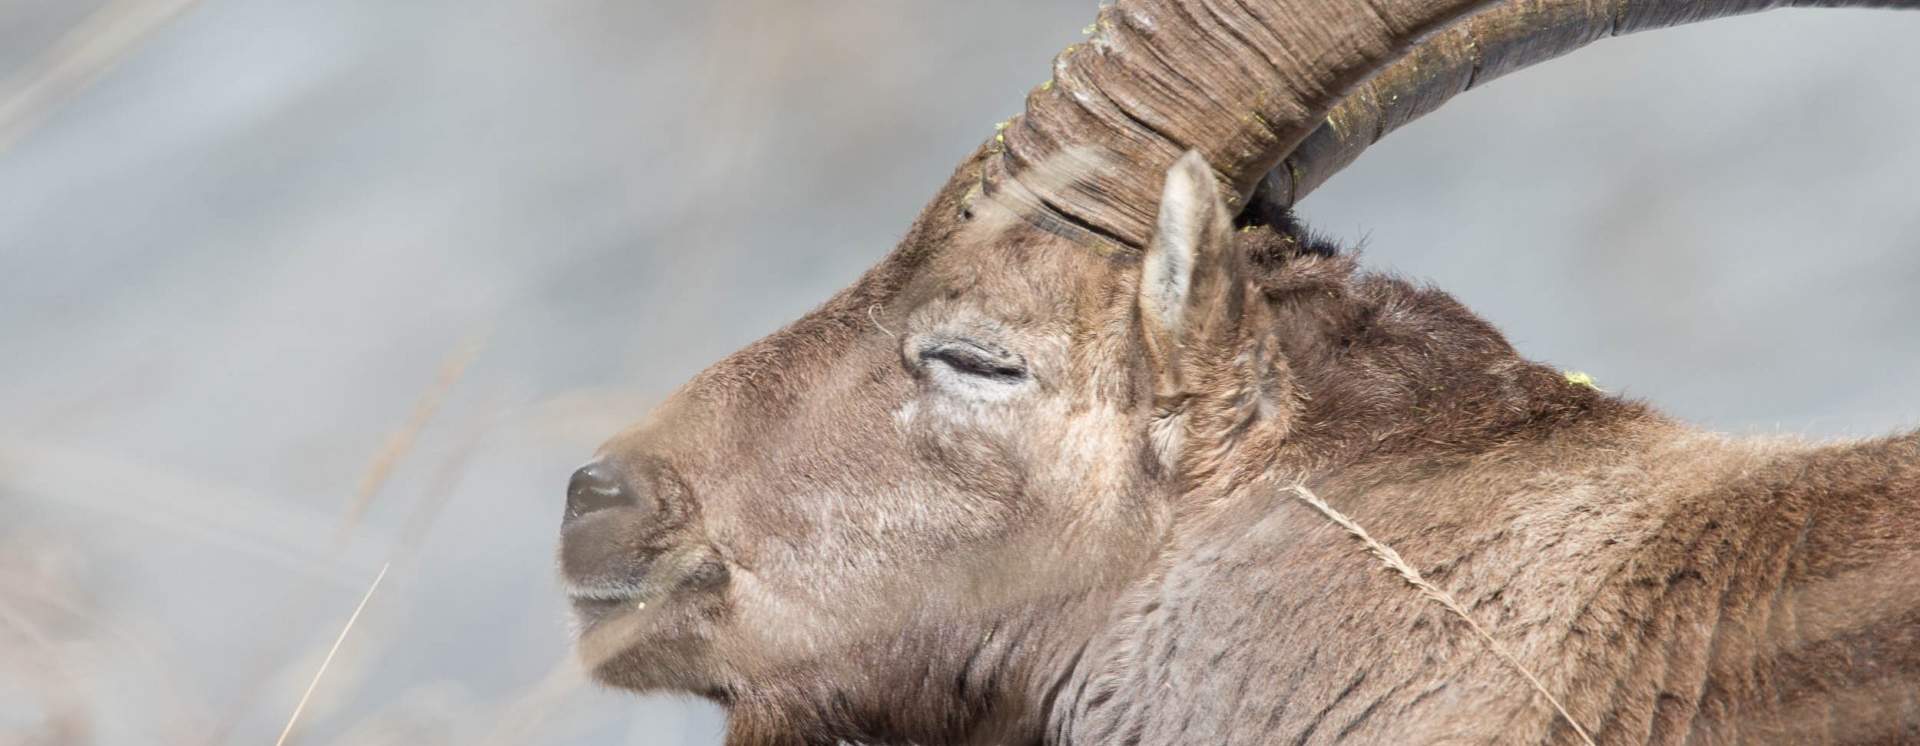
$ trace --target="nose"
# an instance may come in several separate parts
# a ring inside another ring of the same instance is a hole
[[[568,485],[566,513],[563,522],[571,522],[591,513],[614,507],[636,507],[641,504],[634,491],[606,464],[596,461],[583,466],[574,472]]]

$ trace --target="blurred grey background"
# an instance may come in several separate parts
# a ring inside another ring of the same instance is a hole
[[[301,718],[301,743],[717,744],[720,715],[705,704],[600,692],[572,671],[550,557],[565,477],[597,444],[706,363],[804,313],[885,253],[957,161],[1008,116],[1095,11],[1095,0],[631,2],[604,0],[0,0],[0,629],[0,743],[268,743],[274,738],[378,568],[392,566]],[[1313,226],[1364,245],[1368,263],[1447,287],[1504,328],[1522,350],[1715,429],[1852,436],[1920,426],[1920,189],[1920,13],[1784,11],[1610,41],[1479,90],[1390,139],[1301,207]]]

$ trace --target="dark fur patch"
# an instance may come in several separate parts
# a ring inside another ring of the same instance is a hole
[[[1263,200],[1256,200],[1243,212],[1234,218],[1234,227],[1244,233],[1270,235],[1277,239],[1271,247],[1254,256],[1255,262],[1283,260],[1287,257],[1309,255],[1329,258],[1340,254],[1340,247],[1337,241],[1313,230],[1304,223],[1291,208],[1282,207]],[[1266,227],[1269,231],[1258,231]]]

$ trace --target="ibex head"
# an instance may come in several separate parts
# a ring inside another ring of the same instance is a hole
[[[1215,496],[1257,479],[1291,479],[1318,469],[1448,456],[1564,420],[1640,411],[1520,359],[1495,331],[1439,292],[1364,273],[1293,226],[1284,209],[1384,134],[1475,83],[1576,48],[1600,36],[1753,9],[1739,2],[1647,6],[1552,0],[1478,13],[1480,0],[1288,1],[1125,0],[1101,11],[1093,39],[1062,54],[1021,115],[961,166],[891,255],[818,310],[704,371],[640,424],[607,442],[570,484],[561,547],[561,571],[581,627],[581,652],[599,679],[618,686],[700,693],[732,707],[737,742],[1034,740],[1063,679],[1128,584],[1153,571],[1177,525]]]
[[[925,659],[944,683],[967,676],[966,651],[995,635],[1024,639],[1038,618],[1081,606],[1135,576],[1165,532],[1185,476],[1187,444],[1212,441],[1185,432],[1203,397],[1252,418],[1213,427],[1262,428],[1285,421],[1294,405],[1274,343],[1271,330],[1233,243],[1233,223],[1207,166],[1196,154],[1180,161],[1167,180],[1160,230],[1142,256],[1106,254],[1070,246],[986,201],[942,200],[929,210],[901,250],[821,309],[700,374],[644,423],[612,440],[574,477],[563,535],[562,566],[600,676],[621,685],[705,691],[727,702],[771,696],[764,684],[834,687],[845,677],[873,676],[894,660]],[[948,192],[961,196],[978,177],[976,159]],[[891,680],[874,683],[903,698],[923,683]]]

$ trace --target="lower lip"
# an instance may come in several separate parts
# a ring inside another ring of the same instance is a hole
[[[631,600],[613,600],[575,597],[570,599],[573,608],[583,627],[591,627],[608,618],[621,612],[645,607],[645,603]]]

